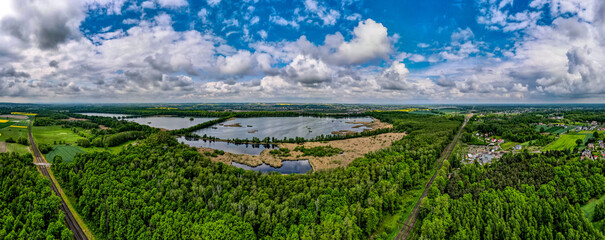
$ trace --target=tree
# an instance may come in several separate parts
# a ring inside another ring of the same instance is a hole
[[[576,144],[578,147],[582,145],[583,144],[583,140],[581,139],[577,139],[576,142]]]
[[[18,144],[25,145],[29,145],[29,143],[28,139],[24,137],[20,137],[17,141]]]

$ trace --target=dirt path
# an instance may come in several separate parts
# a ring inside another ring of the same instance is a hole
[[[324,142],[307,142],[302,144],[288,143],[277,144],[279,148],[287,148],[291,150],[289,157],[279,157],[268,153],[272,150],[265,150],[259,155],[235,154],[226,152],[224,155],[212,158],[213,161],[228,164],[236,162],[252,166],[257,166],[265,163],[274,167],[281,167],[284,160],[301,160],[308,159],[315,172],[316,171],[340,167],[345,167],[355,159],[361,157],[370,152],[391,146],[392,142],[401,139],[406,133],[386,133],[373,136],[354,138]],[[302,156],[301,152],[292,150],[298,146],[302,146],[309,148],[320,146],[329,146],[343,150],[343,154],[327,157],[320,157]],[[215,150],[206,148],[200,148],[199,152],[211,152]]]
[[[0,153],[3,153],[7,151],[7,143],[5,142],[0,142]]]

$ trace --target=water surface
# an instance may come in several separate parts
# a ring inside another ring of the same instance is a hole
[[[255,167],[251,167],[247,165],[235,162],[232,162],[231,165],[240,168],[247,170],[259,171],[263,173],[278,172],[284,174],[299,174],[306,173],[313,170],[308,160],[298,160],[296,161],[282,161],[282,166],[278,168],[273,167],[264,163],[260,165]]]
[[[364,126],[353,128],[359,125],[350,122],[372,122],[373,120],[368,117],[344,118],[325,118],[301,116],[302,117],[269,117],[247,118],[238,118],[217,124],[211,127],[199,130],[193,133],[202,136],[204,135],[216,137],[222,139],[251,139],[255,137],[262,139],[266,137],[274,137],[278,139],[301,137],[308,139],[314,138],[321,135],[332,135],[333,131],[347,130],[357,132],[361,132],[368,128]]]
[[[154,116],[149,117],[145,117],[127,118],[124,120],[135,122],[144,125],[146,125],[157,128],[161,128],[169,130],[172,130],[186,128],[202,123],[217,119],[215,118],[193,117],[193,120],[189,119],[192,117],[172,117]]]
[[[276,144],[238,144],[221,141],[211,141],[199,139],[192,139],[184,137],[178,137],[177,140],[182,143],[186,144],[193,147],[197,147],[210,148],[232,153],[237,154],[260,155],[261,152],[266,149],[276,149],[278,148]]]

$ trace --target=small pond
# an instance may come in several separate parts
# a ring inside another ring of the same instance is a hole
[[[348,131],[361,132],[368,128],[359,124],[355,124],[352,122],[372,122],[373,120],[368,117],[342,118],[325,118],[301,116],[302,117],[268,117],[246,118],[238,118],[220,123],[210,127],[193,132],[200,136],[206,135],[223,139],[251,139],[255,137],[262,139],[266,137],[274,137],[278,139],[301,137],[308,139],[314,138],[321,135],[331,135],[333,131],[339,131],[343,130]]]
[[[190,117],[176,117],[154,116],[148,117],[125,118],[125,120],[135,122],[144,125],[146,125],[157,128],[161,128],[169,130],[172,130],[186,128],[202,123],[217,119],[215,118],[193,117],[193,119]]]
[[[271,166],[264,163],[260,165],[255,167],[251,167],[247,165],[239,163],[233,162],[230,164],[233,166],[247,170],[259,171],[263,173],[278,172],[284,174],[299,174],[306,173],[313,170],[308,160],[298,160],[296,161],[283,161],[281,167],[277,168]]]
[[[232,153],[237,154],[260,155],[261,152],[266,149],[276,149],[278,145],[274,144],[238,144],[221,141],[211,141],[200,139],[189,139],[185,137],[178,137],[177,140],[182,143],[186,144],[193,147],[197,147],[210,148]]]
[[[104,113],[77,113],[79,114],[89,116],[94,116],[107,117],[122,118],[128,116],[132,116],[127,114],[122,114]]]

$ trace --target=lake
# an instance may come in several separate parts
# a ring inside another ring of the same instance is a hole
[[[259,171],[263,173],[278,172],[284,174],[299,174],[306,173],[313,170],[308,160],[298,160],[296,161],[282,161],[283,166],[276,168],[264,163],[258,166],[254,167],[239,163],[235,162],[232,162],[231,165],[240,168],[247,170]]]
[[[232,153],[237,154],[260,155],[261,152],[266,149],[276,149],[278,145],[274,144],[238,144],[221,141],[211,141],[199,139],[189,139],[185,137],[178,137],[177,140],[182,143],[186,144],[193,147],[197,147],[210,148]]]
[[[373,120],[368,117],[342,118],[325,118],[301,116],[302,117],[268,117],[246,118],[238,118],[223,122],[207,128],[199,130],[194,133],[200,136],[206,135],[223,139],[232,139],[236,138],[243,139],[251,139],[255,137],[262,139],[266,137],[274,137],[278,139],[301,137],[308,139],[314,138],[321,135],[332,135],[333,131],[347,130],[350,131],[361,132],[368,128],[364,126],[355,128],[359,124],[353,124],[348,122],[372,122]]]
[[[217,119],[215,118],[193,117],[193,120],[190,120],[190,117],[173,117],[153,116],[148,117],[125,118],[125,120],[138,123],[144,125],[146,125],[157,128],[161,128],[169,130],[172,130],[186,128],[202,123]]]
[[[92,116],[109,117],[122,118],[128,116],[132,116],[127,114],[122,114],[104,113],[77,113],[79,114],[88,116]]]

